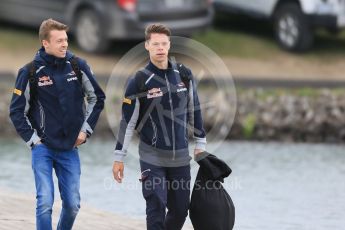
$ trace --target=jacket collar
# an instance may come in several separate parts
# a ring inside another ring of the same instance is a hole
[[[73,55],[71,52],[67,51],[66,57],[62,58],[59,58],[49,54],[45,51],[44,47],[41,47],[38,51],[35,57],[35,60],[44,63],[44,65],[61,65],[65,63],[66,61],[71,59]]]
[[[170,60],[168,60],[168,68],[166,69],[161,69],[159,68],[150,61],[149,62],[146,67],[146,69],[147,69],[153,73],[160,76],[163,76],[169,72],[167,71],[171,71],[172,69],[172,65]]]

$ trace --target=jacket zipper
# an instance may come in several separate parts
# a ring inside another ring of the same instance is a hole
[[[40,119],[41,119],[40,124],[40,128],[44,133],[45,129],[44,125],[45,121],[45,114],[43,108],[43,107],[39,101],[38,101],[40,113]]]
[[[152,126],[153,132],[153,136],[151,142],[152,146],[155,146],[156,148],[157,136],[157,128],[153,120],[151,115],[149,115]]]
[[[165,73],[165,78],[168,90],[169,96],[169,101],[171,112],[172,128],[172,134],[173,154],[173,158],[171,159],[175,160],[175,154],[176,156],[175,149],[175,137],[174,120],[174,115],[173,111],[172,98],[170,86],[169,82],[167,78],[167,76]]]

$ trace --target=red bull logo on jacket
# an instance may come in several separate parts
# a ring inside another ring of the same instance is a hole
[[[38,86],[43,87],[41,86],[46,86],[54,84],[53,83],[53,82],[50,78],[49,76],[41,76],[43,77],[39,77]]]
[[[153,89],[148,90],[147,98],[150,99],[150,98],[154,98],[163,96],[163,93],[160,88],[151,88]]]

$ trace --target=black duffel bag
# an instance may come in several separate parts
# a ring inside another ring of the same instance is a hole
[[[229,230],[233,229],[235,218],[235,208],[231,198],[222,185],[224,178],[228,177],[232,171],[226,163],[215,156],[206,152],[202,152],[198,157],[197,161],[200,166],[192,192],[189,215],[195,230]]]

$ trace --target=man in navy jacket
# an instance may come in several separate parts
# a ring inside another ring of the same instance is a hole
[[[152,230],[172,229],[173,230],[182,229],[186,217],[188,213],[190,190],[190,158],[188,148],[188,128],[192,129],[196,143],[194,154],[196,155],[205,150],[206,139],[196,87],[191,71],[181,64],[168,60],[168,54],[170,47],[170,29],[160,24],[154,24],[147,27],[145,33],[146,40],[145,47],[149,51],[150,60],[145,68],[137,72],[135,76],[128,81],[122,106],[122,118],[115,151],[115,160],[113,166],[113,172],[115,180],[121,183],[123,176],[124,166],[123,162],[126,155],[130,141],[135,129],[139,132],[140,137],[139,150],[142,179],[141,177],[143,195],[146,201],[147,229]]]
[[[80,182],[80,164],[77,146],[83,144],[92,133],[104,105],[105,95],[97,83],[90,68],[83,59],[77,58],[68,50],[67,26],[51,19],[42,22],[39,32],[39,37],[42,44],[42,48],[37,53],[32,63],[20,69],[17,78],[10,107],[10,117],[18,133],[32,151],[32,167],[35,179],[37,204],[36,213],[36,223],[37,229],[47,230],[52,229],[51,218],[54,195],[54,187],[52,174],[53,168],[57,176],[62,203],[62,209],[57,229],[72,229],[73,224],[80,207],[80,196],[79,192]],[[85,95],[87,100],[87,107],[84,100]]]

